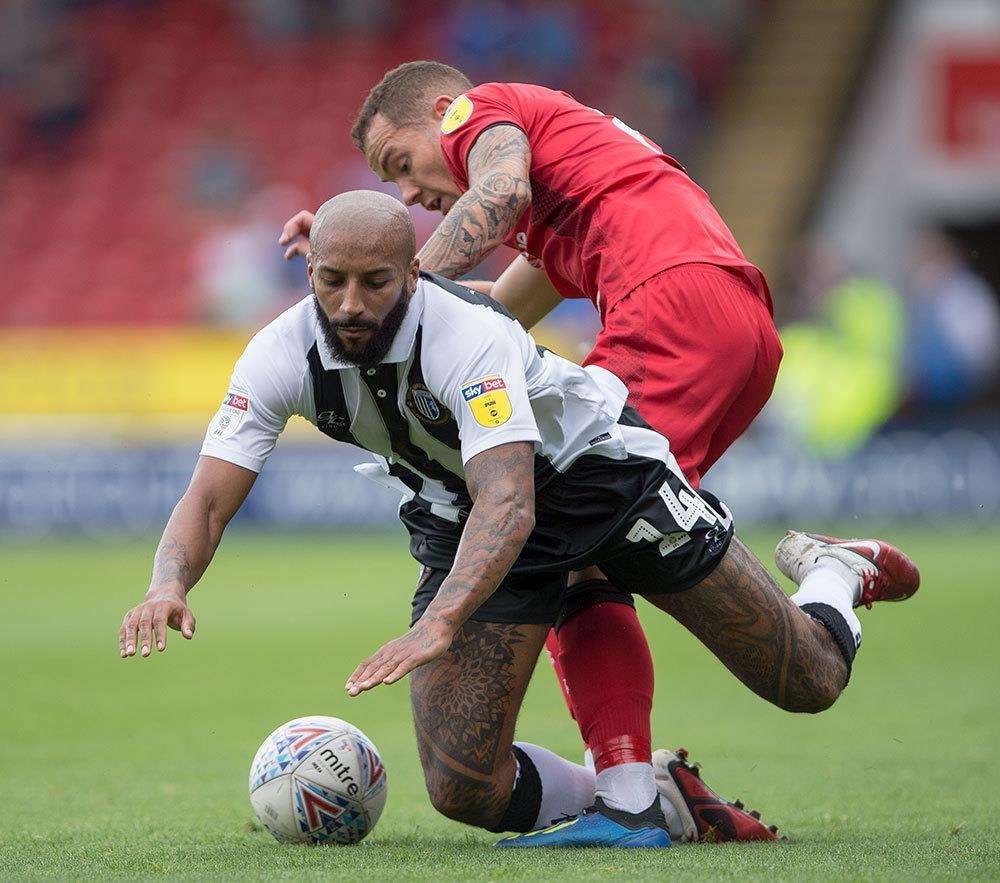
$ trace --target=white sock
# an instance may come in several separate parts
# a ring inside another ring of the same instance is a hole
[[[651,763],[632,762],[606,768],[596,775],[596,793],[608,806],[628,812],[638,813],[649,808],[658,795]]]
[[[546,827],[563,817],[579,815],[583,810],[593,804],[595,792],[595,776],[592,770],[567,760],[544,748],[530,743],[516,742],[515,744],[528,755],[537,770],[542,786],[542,798],[534,830]]]
[[[659,797],[661,809],[666,819],[671,838],[678,842],[682,839],[685,833],[684,826],[678,811],[670,801],[662,793]],[[584,763],[587,768],[596,773],[591,750],[589,748],[585,750],[584,759]]]
[[[852,569],[836,558],[820,555],[816,564],[804,577],[797,592],[791,596],[792,602],[799,606],[812,603],[821,603],[834,608],[843,616],[854,637],[856,646],[860,644],[861,636],[861,624],[853,609],[854,604],[860,595],[860,579]]]

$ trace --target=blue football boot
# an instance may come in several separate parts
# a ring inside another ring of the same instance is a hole
[[[495,847],[506,848],[561,847],[614,847],[637,848],[665,848],[672,845],[658,798],[648,809],[640,813],[631,813],[608,807],[599,796],[594,805],[586,809],[581,815],[561,821],[543,829],[500,839],[495,843]]]

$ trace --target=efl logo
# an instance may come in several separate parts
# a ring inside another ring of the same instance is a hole
[[[228,393],[223,403],[223,405],[244,411],[248,410],[248,398],[234,393]]]
[[[503,378],[498,375],[493,375],[476,382],[468,384],[462,388],[462,393],[465,400],[470,401],[480,396],[499,390],[506,389],[506,384]]]

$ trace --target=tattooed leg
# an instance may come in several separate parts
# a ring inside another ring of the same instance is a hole
[[[708,647],[732,673],[757,694],[785,710],[800,712],[819,712],[831,706],[846,685],[849,673],[845,661],[829,631],[790,601],[762,565],[738,538],[734,537],[724,559],[712,574],[696,586],[685,592],[647,596],[649,601],[675,618]]]
[[[411,697],[418,747],[428,793],[435,808],[450,819],[485,828],[494,828],[507,809],[513,785],[515,765],[511,749],[516,718],[548,627],[468,621],[460,628],[447,654],[411,672]]]

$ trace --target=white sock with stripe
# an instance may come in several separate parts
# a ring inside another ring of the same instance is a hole
[[[563,817],[579,815],[584,809],[593,804],[595,791],[595,777],[593,771],[584,766],[573,763],[540,746],[529,743],[518,742],[514,744],[528,755],[536,769],[542,785],[542,797],[534,830],[547,827]]]
[[[859,597],[861,589],[859,577],[851,568],[836,558],[822,555],[818,557],[816,565],[810,569],[802,580],[798,591],[791,596],[791,601],[801,608],[811,604],[821,604],[832,608],[842,616],[854,640],[855,647],[859,646],[861,641],[861,623],[852,607]]]

